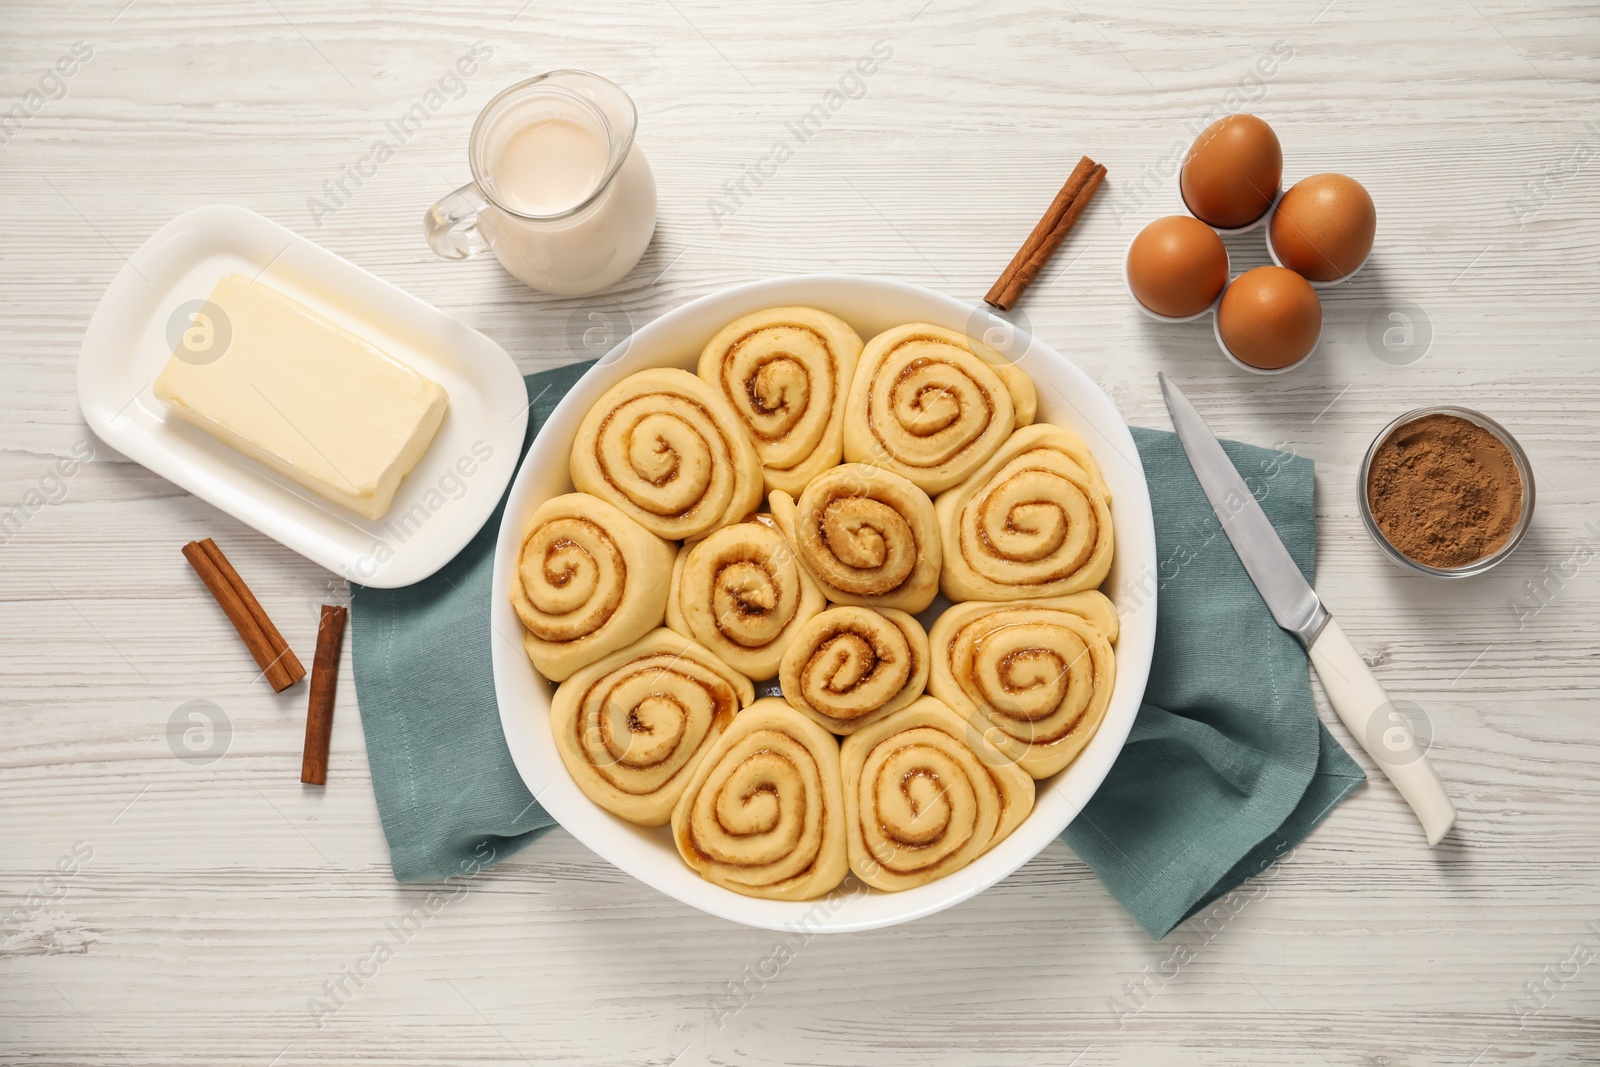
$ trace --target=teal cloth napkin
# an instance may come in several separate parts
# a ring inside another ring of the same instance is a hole
[[[1321,724],[1316,714],[1305,653],[1295,638],[1276,626],[1210,506],[1174,433],[1134,427],[1132,432],[1144,466],[1154,512],[1158,567],[1143,588],[1158,586],[1157,632],[1152,667],[1141,707],[1124,748],[1103,784],[1062,837],[1151,936],[1159,939],[1185,919],[1280,859],[1365,778],[1364,773]],[[1314,581],[1316,538],[1313,464],[1309,459],[1226,440],[1222,444],[1308,581]],[[1124,590],[1138,604],[1141,589]]]
[[[1364,776],[1315,716],[1305,655],[1293,638],[1276,627],[1209,509],[1174,434],[1135,428],[1157,520],[1159,607],[1155,660],[1144,701],[1126,746],[1101,788],[1063,837],[1150,935],[1159,939],[1180,921],[1265,868],[1306,835]],[[507,751],[494,696],[490,650],[490,574],[501,513],[500,508],[454,561],[425,581],[400,589],[354,588],[352,628],[355,682],[376,799],[398,881],[429,881],[470,873],[517,850],[554,823],[527,791]],[[1227,441],[1224,445],[1309,579],[1314,567],[1313,467],[1309,460]],[[529,375],[529,442],[589,363]]]
[[[490,618],[492,561],[505,502],[504,497],[484,526],[453,560],[426,580],[397,590],[352,586],[351,625],[355,682],[374,790],[395,877],[402,882],[434,881],[472,872],[521,848],[556,822],[535,802],[512,762],[499,721],[492,671]],[[585,362],[528,376],[529,418],[522,453],[566,393],[592,364]]]

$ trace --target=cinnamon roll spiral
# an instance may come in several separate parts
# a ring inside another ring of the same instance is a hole
[[[844,740],[841,751],[849,865],[859,878],[875,888],[894,892],[922,885],[960,870],[1006,837],[1029,815],[1035,800],[1035,781],[974,732],[966,720],[934,697],[925,697]]]
[[[928,607],[936,594],[942,551],[932,501],[911,482],[885,469],[863,464],[842,464],[813,479],[797,502],[781,490],[771,495],[772,516],[828,599],[836,603],[918,612]]]
[[[673,836],[682,858],[706,880],[747,896],[784,900],[804,900],[820,896],[840,884],[848,870],[838,744],[828,732],[776,698],[765,698],[739,713],[695,771],[672,813]]]
[[[727,325],[712,338],[699,357],[698,374],[733,408],[761,459],[766,489],[798,495],[810,479],[840,462],[845,399],[862,347],[862,340],[850,326],[832,314],[808,307],[779,307],[748,314]]]
[[[1062,595],[1099,587],[1112,563],[1113,539],[1109,492],[1086,445],[1074,431],[1039,423],[1016,431],[989,460],[958,486],[940,495],[935,503],[944,549],[941,589],[952,600],[1004,600]]]
[[[524,628],[524,647],[535,668],[546,678],[560,683],[576,670],[638,639],[662,622],[667,593],[658,576],[671,565],[673,547],[600,498],[576,492],[556,497],[539,506],[532,516],[518,556],[516,576],[510,587],[510,600]]]
[[[612,387],[593,405],[580,424],[569,461],[574,487],[609,501],[650,532],[669,539],[696,538],[754,512],[763,493],[760,460],[733,410],[706,383],[684,370],[665,368],[636,372]]]
[[[848,462],[875,464],[905,477],[929,494],[937,494],[960,483],[989,458],[1012,431],[1033,422],[1037,398],[1032,381],[993,349],[961,333],[929,324],[913,323],[887,330],[868,341],[861,355],[846,405],[843,455]]]
[[[782,693],[789,704],[835,734],[851,734],[903,708],[923,694],[927,681],[930,663],[928,638],[916,618],[902,611],[849,606],[831,607],[801,626],[782,658],[779,674]]]
[[[673,566],[666,612],[667,626],[701,642],[730,666],[757,681],[777,676],[781,657],[805,624],[827,606],[821,591],[799,563],[787,541],[767,516],[760,516],[722,528],[680,550]]]
[[[751,683],[694,642],[661,628],[628,647],[578,671],[559,686],[551,703],[551,726],[560,756],[580,789],[599,806],[628,821],[643,826],[664,826],[695,770],[744,705],[755,699]]]
[[[1114,643],[1118,630],[1117,616],[1109,600],[1096,590],[1011,604],[970,601],[952,606],[937,620],[929,633],[933,659],[928,691],[967,717],[976,731],[1036,779],[1046,778],[1068,766],[1093,736],[1104,717],[1115,681]]]

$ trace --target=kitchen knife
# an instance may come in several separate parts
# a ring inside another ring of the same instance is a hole
[[[1417,743],[1408,719],[1394,704],[1302,574],[1247,485],[1190,401],[1162,372],[1157,377],[1175,429],[1196,476],[1223,529],[1278,625],[1296,636],[1305,647],[1336,713],[1357,741],[1387,775],[1416,814],[1432,847],[1452,826],[1456,811],[1441,781]]]

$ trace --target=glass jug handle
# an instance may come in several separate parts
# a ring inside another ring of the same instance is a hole
[[[473,256],[489,249],[489,244],[480,231],[477,222],[478,214],[488,203],[475,182],[470,182],[443,197],[426,212],[424,222],[426,239],[434,253],[444,259],[459,260]]]

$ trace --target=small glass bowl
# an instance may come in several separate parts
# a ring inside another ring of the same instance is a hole
[[[1444,405],[1415,409],[1396,418],[1375,437],[1360,465],[1358,479],[1358,507],[1363,521],[1371,537],[1391,559],[1406,569],[1436,577],[1451,578],[1468,577],[1486,572],[1509,556],[1521,542],[1531,523],[1535,500],[1535,481],[1532,467],[1522,447],[1503,426],[1479,412],[1459,406]],[[1421,563],[1403,554],[1389,542],[1377,524],[1371,510],[1368,494],[1368,486],[1372,462],[1380,446],[1401,427],[1426,416],[1439,414],[1456,416],[1487,430],[1505,445],[1512,458],[1522,484],[1522,506],[1518,521],[1502,545],[1490,554],[1462,565],[1449,568],[1438,568]]]

